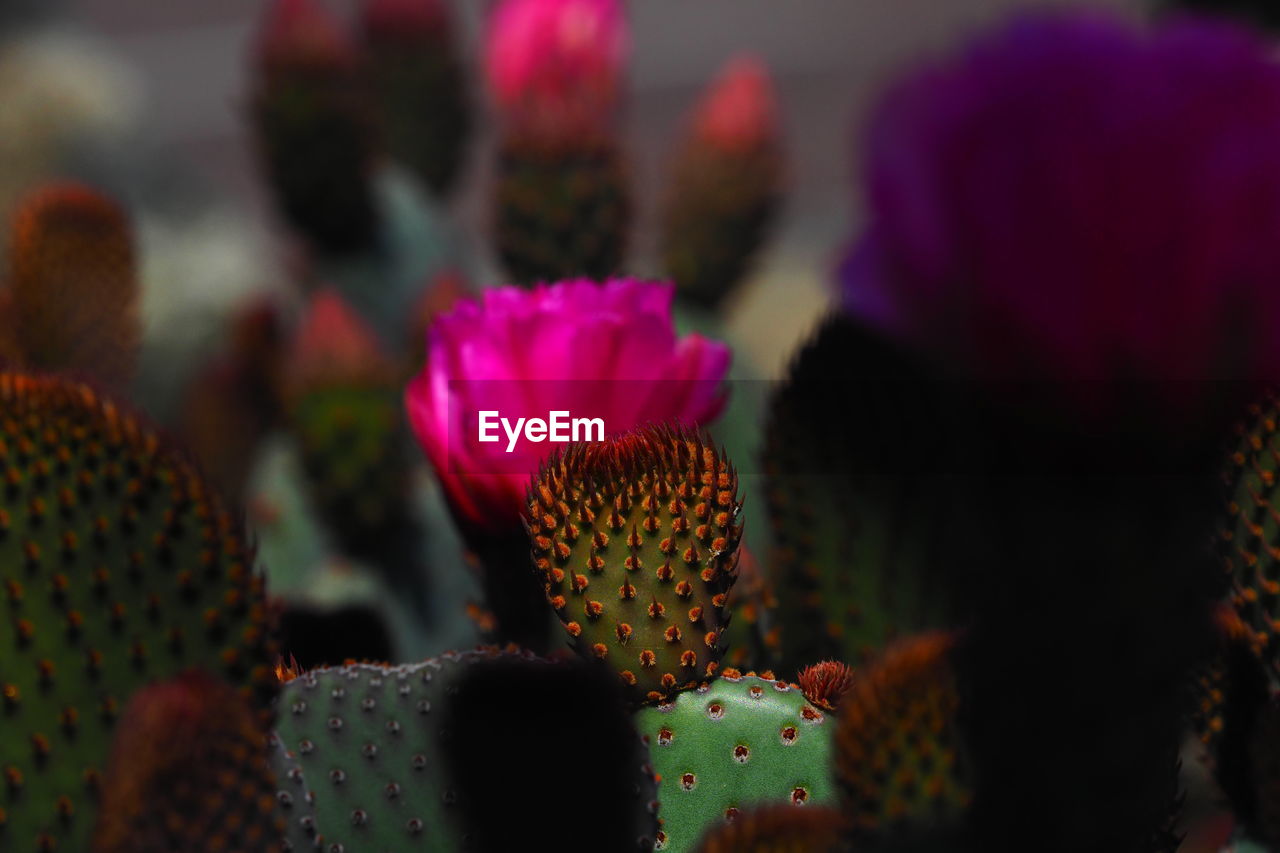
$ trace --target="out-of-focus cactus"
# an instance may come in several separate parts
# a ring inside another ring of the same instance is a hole
[[[1248,753],[1253,811],[1249,816],[1250,834],[1258,840],[1266,842],[1270,845],[1280,844],[1280,701],[1273,697],[1261,707],[1250,739]]]
[[[738,545],[742,534],[736,472],[725,457],[699,433],[679,427],[647,427],[604,442],[575,444],[547,460],[530,488],[527,518],[535,562],[550,601],[578,652],[587,659],[601,659],[618,673],[636,702],[658,700],[714,676],[723,653],[722,634],[729,621],[728,594],[736,578]]]
[[[462,65],[455,40],[447,0],[365,0],[362,7],[362,24],[371,86],[380,106],[380,117],[388,153],[411,169],[435,194],[447,194],[457,182],[471,134],[472,112]]]
[[[276,809],[276,783],[268,762],[266,730],[237,690],[199,668],[138,690],[124,710],[112,743],[111,756],[102,783],[102,802],[93,839],[92,853],[168,853],[179,850],[195,853],[252,853],[273,849],[285,826]]]
[[[196,373],[185,392],[179,416],[179,432],[185,445],[193,452],[226,499],[236,505],[244,505],[246,483],[254,466],[260,444],[280,420],[279,403],[283,350],[283,337],[275,308],[266,299],[250,303],[237,311],[231,322],[229,344]]]
[[[36,370],[65,372],[92,379],[106,389],[119,393],[127,390],[133,376],[141,333],[138,312],[138,283],[133,230],[125,212],[114,201],[92,189],[76,184],[53,184],[36,190],[21,201],[12,223],[8,272],[6,277],[8,309],[3,319],[7,326],[0,335],[11,340],[10,356],[15,363]]]
[[[775,611],[777,602],[771,579],[759,564],[751,550],[744,545],[739,548],[737,579],[729,595],[728,609],[735,615],[724,634],[724,644],[727,650],[723,663],[737,669],[766,668],[771,667],[777,658],[779,632],[776,625]],[[752,529],[746,521],[745,505],[740,526]]]
[[[486,48],[489,87],[500,112],[501,130],[494,195],[494,234],[499,256],[514,282],[525,284],[581,276],[601,278],[617,273],[622,265],[630,224],[632,205],[627,173],[614,124],[628,40],[622,11],[614,0],[506,0],[492,14]]]
[[[843,817],[837,809],[826,807],[808,807],[800,810],[789,804],[773,804],[740,812],[733,820],[725,825],[709,829],[696,849],[698,853],[833,853],[844,849],[842,843]]]
[[[930,477],[917,449],[930,440],[939,448],[946,438],[930,439],[937,410],[935,383],[907,354],[845,317],[833,316],[823,323],[794,360],[787,382],[777,391],[771,403],[763,464],[775,546],[771,568],[779,605],[778,619],[784,667],[795,668],[807,660],[833,658],[860,663],[894,637],[946,624],[948,566],[937,531],[943,522],[932,500],[942,505],[947,481]],[[857,417],[847,416],[850,404],[856,405]]]
[[[495,187],[495,240],[501,261],[513,281],[525,285],[577,276],[605,277],[621,271],[632,212],[627,170],[616,142],[612,139],[578,140],[557,146],[517,137],[504,140],[498,152],[498,175]]]
[[[1204,747],[1203,755],[1207,768],[1228,802],[1237,824],[1251,837],[1274,843],[1280,838],[1277,806],[1280,777],[1275,762],[1280,727],[1276,723],[1272,681],[1256,652],[1255,633],[1243,623],[1230,603],[1223,603],[1215,612],[1216,646],[1212,660],[1197,675],[1194,685],[1196,703],[1191,716],[1192,730]]]
[[[376,339],[335,292],[326,289],[315,294],[293,342],[285,370],[285,395],[289,421],[300,448],[302,465],[317,512],[344,551],[374,563],[416,600],[423,614],[426,607],[418,522],[412,512],[410,468],[405,459],[408,439],[395,364],[384,355]]]
[[[5,834],[14,848],[87,850],[115,722],[134,689],[198,665],[227,679],[264,715],[274,686],[261,583],[236,525],[189,463],[150,428],[82,384],[10,373],[0,375],[0,459],[5,485],[0,507],[0,574],[14,635],[0,677],[6,737],[0,740],[0,759],[13,799],[6,804]]]
[[[797,685],[727,669],[710,685],[680,693],[673,699],[639,711],[636,725],[649,743],[654,767],[660,778],[659,792],[662,850],[691,851],[707,830],[733,820],[753,806],[780,802],[794,808],[835,804],[837,792],[830,768],[836,719],[808,702]]]
[[[643,836],[652,840],[656,826],[652,812],[653,782],[643,748],[609,684],[587,678],[581,667],[545,662],[523,653],[482,649],[400,666],[357,664],[302,673],[283,686],[277,735],[283,747],[275,753],[281,788],[279,799],[294,849],[498,849],[493,840],[530,832],[515,806],[502,821],[493,821],[492,802],[495,766],[502,766],[502,782],[518,790],[573,791],[575,805],[585,808],[581,818],[561,826],[565,833],[583,832],[591,849],[630,849]],[[548,731],[579,707],[586,717],[567,740],[548,736]],[[579,761],[598,764],[587,785]],[[492,726],[501,726],[503,734],[495,737]],[[541,798],[529,797],[533,809]]]
[[[251,108],[262,165],[283,219],[321,253],[344,254],[370,248],[376,240],[378,217],[371,180],[378,152],[375,121],[359,53],[342,28],[313,0],[274,0],[268,9],[254,57],[255,69]]]
[[[963,736],[958,727],[959,687],[949,658],[955,641],[945,634],[914,636],[890,647],[882,656],[858,673],[841,704],[836,738],[836,764],[843,812],[854,837],[865,839],[870,850],[891,841],[890,849],[947,849],[947,840],[957,838],[972,798],[972,770],[964,754]]]
[[[288,681],[282,688],[276,734],[285,749],[274,752],[280,787],[279,801],[287,822],[287,836],[296,851],[344,844],[344,849],[410,849],[414,846],[457,850],[462,834],[451,812],[456,794],[445,777],[437,727],[450,686],[471,657],[434,659],[410,665],[353,664],[310,671]]]
[[[1230,457],[1224,480],[1228,492],[1227,517],[1218,537],[1231,601],[1247,629],[1249,642],[1264,661],[1273,678],[1280,677],[1280,552],[1280,522],[1272,509],[1273,501],[1280,497],[1277,483],[1280,436],[1277,426],[1279,400],[1275,392],[1268,392],[1262,400],[1250,405],[1247,412],[1247,421],[1237,426],[1237,445]]]
[[[1141,849],[1167,821],[1194,673],[1210,655],[1216,581],[1206,547],[1214,528],[1213,486],[1220,444],[1250,397],[1280,377],[1280,242],[1280,160],[1280,83],[1270,42],[1241,28],[1186,21],[1148,29],[1090,14],[1019,19],[890,87],[869,121],[862,168],[869,224],[843,269],[845,308],[921,353],[938,375],[953,377],[957,398],[931,422],[931,440],[913,445],[911,458],[939,459],[947,473],[922,502],[941,509],[927,539],[954,542],[945,553],[951,593],[972,603],[957,673],[963,685],[966,741],[979,767],[970,818],[977,847],[1032,834],[1046,852]],[[948,459],[939,441],[963,447],[959,459]],[[939,495],[947,484],[964,484],[960,494]],[[1071,162],[1071,169],[1044,169],[1046,162]]]
[[[773,221],[781,196],[783,159],[773,93],[766,68],[753,58],[739,58],[729,63],[697,109],[690,131],[673,162],[661,216],[661,253],[666,274],[676,282],[681,294],[697,304],[713,308],[740,282]]]

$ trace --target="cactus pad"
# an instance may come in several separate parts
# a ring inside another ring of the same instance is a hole
[[[325,849],[395,849],[403,847],[458,849],[462,833],[449,813],[457,795],[440,774],[442,762],[436,727],[452,677],[470,656],[457,656],[398,666],[359,664],[313,670],[289,680],[281,691],[276,735],[285,749],[274,753],[281,788],[279,798],[292,850]]]
[[[941,549],[943,486],[922,470],[945,439],[930,434],[935,418],[931,386],[907,356],[845,317],[835,316],[824,322],[793,363],[788,380],[771,401],[764,459],[766,491],[775,544],[771,568],[777,596],[783,666],[792,671],[811,661],[832,658],[859,664],[895,637],[946,625],[947,556]],[[849,405],[855,405],[858,417],[847,417]]]
[[[292,850],[494,849],[483,844],[495,828],[478,826],[476,820],[492,820],[491,786],[511,784],[518,791],[555,778],[554,768],[526,760],[530,734],[520,706],[474,701],[476,686],[485,693],[484,672],[491,666],[502,681],[510,671],[503,666],[538,668],[524,679],[556,681],[555,674],[567,669],[524,653],[495,651],[487,648],[406,665],[353,664],[307,672],[287,682],[281,696],[277,738],[283,749],[274,753],[281,786],[279,801],[287,820],[287,838]],[[540,725],[574,717],[573,695],[562,695],[563,707],[554,703],[526,711]],[[628,779],[634,787],[643,778],[640,746],[619,705],[629,751],[637,757]],[[504,718],[502,735],[469,731],[477,715],[496,713]],[[654,792],[631,788],[623,808],[648,808]],[[619,756],[589,741],[596,759],[620,766]],[[598,716],[606,712],[597,694],[581,699]],[[487,751],[507,765],[504,769],[482,760]],[[543,739],[551,752],[562,749],[555,739]],[[523,694],[517,690],[500,694],[511,699]]]
[[[837,736],[837,773],[842,793],[843,809],[855,833],[872,838],[899,838],[950,831],[967,809],[971,795],[962,756],[963,748],[956,720],[959,703],[957,683],[948,658],[954,643],[948,634],[930,634],[909,638],[890,647],[880,658],[860,671],[841,704]]]
[[[11,290],[11,331],[19,362],[25,367],[45,371],[65,371],[88,376],[114,390],[124,390],[132,379],[141,332],[138,311],[138,287],[132,228],[124,211],[112,200],[88,188],[73,184],[55,184],[35,191],[22,202],[12,225],[9,283]]]
[[[495,190],[495,239],[500,258],[512,281],[525,285],[586,276],[600,281],[618,272],[623,262],[631,216],[631,201],[626,169],[615,142],[607,139],[594,142],[576,141],[570,146],[556,147],[518,137],[507,140],[500,149]]]
[[[276,813],[275,782],[267,761],[267,735],[252,710],[234,688],[200,670],[190,670],[174,679],[137,690],[126,708],[114,738],[111,760],[104,778],[103,802],[93,843],[93,853],[168,853],[177,849],[193,853],[252,853],[267,849],[281,838],[284,823]]]
[[[682,295],[701,306],[716,307],[748,272],[752,258],[764,242],[781,200],[781,157],[776,148],[727,153],[694,144],[683,151],[674,166],[661,217],[661,255],[666,274],[676,282]]]
[[[528,518],[536,568],[542,574],[549,600],[582,656],[602,659],[616,670],[638,701],[654,701],[714,675],[723,652],[721,633],[728,623],[727,595],[736,577],[737,551],[742,532],[736,473],[725,457],[701,435],[683,428],[646,427],[604,442],[576,444],[547,461],[531,486]]]
[[[10,850],[86,849],[115,719],[136,688],[198,665],[222,676],[264,708],[275,684],[268,666],[255,664],[270,659],[262,587],[231,518],[185,459],[165,445],[155,433],[80,383],[0,373],[0,576],[12,626],[0,656],[0,681],[6,737],[0,740],[0,766],[8,781],[3,800],[3,846]]]
[[[273,0],[258,47],[257,72],[251,107],[263,167],[283,218],[320,250],[342,255],[371,247],[380,221],[371,181],[377,149],[375,122],[360,69],[361,59],[339,24],[311,0]]]
[[[362,26],[369,56],[369,72],[373,90],[379,101],[386,144],[390,153],[413,171],[434,193],[445,195],[454,186],[461,170],[474,120],[464,70],[446,5],[436,0],[365,0],[362,6]]]
[[[671,851],[691,851],[704,833],[757,804],[778,803],[799,807],[833,804],[837,795],[830,768],[835,719],[808,702],[796,685],[727,670],[710,685],[678,694],[672,701],[640,710],[637,725],[649,742],[654,767],[660,777],[659,797],[662,823],[661,848]]]

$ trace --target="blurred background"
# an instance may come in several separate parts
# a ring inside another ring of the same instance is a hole
[[[9,166],[0,177],[0,202],[6,210],[20,189],[53,175],[82,177],[114,194],[140,215],[149,337],[170,333],[180,317],[230,305],[248,291],[283,287],[288,275],[276,243],[277,225],[255,159],[246,113],[251,76],[250,52],[265,4],[248,0],[227,0],[214,4],[164,3],[153,0],[82,0],[71,2],[6,2],[0,93],[7,106],[0,121],[0,150]],[[1096,0],[1068,3],[1033,0],[809,0],[797,4],[768,0],[644,0],[629,6],[633,43],[624,140],[634,173],[637,211],[630,268],[638,274],[653,274],[654,224],[658,187],[682,122],[706,83],[727,59],[740,52],[757,53],[775,75],[788,153],[789,189],[775,230],[752,273],[725,307],[739,354],[766,376],[778,376],[790,354],[825,306],[827,282],[838,252],[858,221],[852,166],[857,155],[853,126],[879,85],[895,69],[1017,9],[1086,4],[1134,15],[1143,11],[1143,0]],[[467,239],[474,278],[480,285],[498,282],[501,275],[482,238],[486,225],[492,131],[480,86],[478,47],[486,2],[453,3],[479,113],[479,153],[469,157],[450,211]],[[354,2],[329,0],[334,12],[350,16]]]

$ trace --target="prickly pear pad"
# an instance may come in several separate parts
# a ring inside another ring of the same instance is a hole
[[[605,442],[575,444],[546,463],[531,486],[527,513],[536,570],[541,574],[549,600],[582,656],[602,660],[616,670],[637,701],[654,701],[714,676],[723,653],[722,632],[728,623],[727,595],[737,576],[738,545],[742,534],[736,472],[725,457],[699,434],[683,427],[646,427]]]
[[[810,704],[797,686],[752,675],[740,676],[729,670],[712,684],[679,694],[672,701],[641,710],[636,717],[639,730],[649,741],[654,767],[660,777],[659,794],[662,829],[659,838],[660,850],[691,851],[707,830],[737,816],[753,805],[785,802],[797,807],[833,804],[837,793],[831,776],[832,742],[836,722],[833,716]]]
[[[199,665],[242,691],[262,715],[276,683],[266,663],[273,655],[266,632],[262,582],[232,520],[191,465],[152,430],[86,386],[60,378],[0,373],[0,585],[12,627],[0,657],[0,709],[7,737],[0,739],[0,770],[6,779],[3,842],[15,849],[86,850],[116,719],[135,689]]]

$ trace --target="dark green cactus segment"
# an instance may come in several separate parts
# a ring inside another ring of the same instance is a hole
[[[279,700],[276,736],[285,750],[275,752],[280,806],[286,820],[286,837],[294,850],[329,849],[335,844],[346,850],[461,849],[463,832],[455,817],[457,792],[443,771],[438,725],[449,691],[459,672],[485,652],[438,657],[418,664],[398,665],[355,664],[309,671],[285,683]]]
[[[1244,825],[1254,825],[1259,819],[1258,789],[1255,776],[1257,760],[1256,751],[1266,745],[1258,740],[1259,725],[1268,713],[1272,687],[1266,671],[1253,646],[1253,632],[1242,623],[1231,604],[1223,603],[1215,611],[1215,647],[1212,659],[1196,676],[1193,684],[1195,701],[1191,716],[1191,730],[1204,746],[1203,759],[1226,797],[1237,820]]]
[[[653,701],[714,676],[724,651],[722,633],[729,620],[727,596],[736,578],[738,546],[742,533],[736,471],[714,445],[692,429],[648,426],[605,442],[576,444],[548,460],[531,486],[528,519],[536,569],[541,574],[549,600],[579,652],[587,659],[602,659],[618,673],[636,701]]]
[[[335,22],[309,0],[275,0],[262,38],[250,108],[263,167],[283,218],[319,250],[339,254],[368,249],[374,242],[379,224],[371,178],[378,147],[375,120],[358,56]]]
[[[251,708],[234,688],[201,670],[191,670],[174,679],[142,688],[130,700],[115,734],[111,758],[103,783],[103,802],[93,840],[93,853],[253,853],[275,848],[285,826],[276,812],[276,784],[268,762],[267,732]]]
[[[275,681],[266,662],[275,655],[266,631],[262,586],[236,525],[186,459],[149,428],[85,386],[60,379],[0,373],[0,580],[9,621],[0,656],[0,719],[7,735],[0,739],[0,771],[8,781],[0,802],[6,816],[1,845],[10,850],[88,850],[101,781],[118,715],[136,689],[198,665],[235,686],[265,719]]]
[[[955,641],[947,634],[926,634],[900,641],[853,678],[851,688],[840,701],[836,764],[843,811],[855,834],[871,843],[956,837],[972,798],[972,779],[959,722],[960,704],[959,687],[950,659]]]
[[[451,25],[443,5],[425,13],[431,21],[398,21],[394,9],[378,14],[381,8],[395,5],[373,1],[364,5],[364,28],[371,87],[378,100],[384,140],[389,153],[421,179],[431,191],[443,195],[452,189],[461,171],[473,122],[466,80]]]
[[[303,394],[292,407],[291,421],[299,442],[302,464],[316,510],[351,553],[360,555],[376,550],[378,539],[388,531],[409,522],[410,469],[404,458],[406,435],[398,394],[390,387],[340,387],[316,388]]]
[[[628,173],[615,141],[608,139],[575,142],[571,145],[553,146],[517,137],[505,141],[499,153],[494,203],[495,239],[500,258],[512,281],[524,285],[577,277],[603,279],[619,272],[623,262],[632,212]]]
[[[783,666],[789,671],[824,657],[858,663],[896,636],[946,624],[946,555],[932,552],[941,538],[933,533],[945,527],[936,498],[939,486],[924,468],[940,438],[929,435],[934,419],[934,391],[909,358],[847,318],[836,316],[825,321],[795,359],[788,380],[771,402],[763,464],[775,547],[770,567],[778,600]]]
[[[283,749],[275,753],[281,810],[287,820],[287,839],[293,850],[489,850],[494,833],[528,832],[528,823],[509,823],[518,806],[503,811],[505,827],[482,826],[495,820],[495,804],[501,791],[516,790],[574,797],[597,805],[604,791],[611,799],[610,823],[628,829],[628,845],[601,847],[621,850],[654,831],[652,772],[643,766],[646,757],[611,680],[582,683],[582,667],[548,662],[523,652],[481,649],[405,665],[354,664],[311,671],[290,679],[281,692],[276,739]],[[568,779],[585,787],[580,793],[568,789]],[[616,773],[623,773],[625,784],[607,782]],[[593,772],[582,765],[601,761]],[[582,821],[591,826],[596,819],[588,814]],[[543,800],[527,797],[538,808]]]
[[[1237,427],[1237,445],[1230,457],[1224,477],[1228,495],[1225,521],[1218,535],[1230,600],[1247,630],[1247,640],[1261,657],[1273,677],[1280,675],[1280,521],[1273,504],[1280,496],[1277,486],[1277,454],[1280,450],[1280,435],[1277,430],[1280,400],[1274,392],[1249,407],[1246,421]]]
[[[689,147],[677,161],[661,219],[661,254],[666,275],[676,282],[680,294],[700,306],[715,307],[742,280],[774,219],[780,202],[781,158],[776,146],[729,153],[697,145]]]
[[[659,848],[671,851],[692,851],[704,834],[755,806],[774,803],[800,807],[832,805],[837,797],[831,770],[835,718],[808,702],[796,685],[728,671],[708,686],[681,693],[671,701],[640,710],[636,724],[649,742],[653,765],[660,778],[659,795],[662,826]]]

